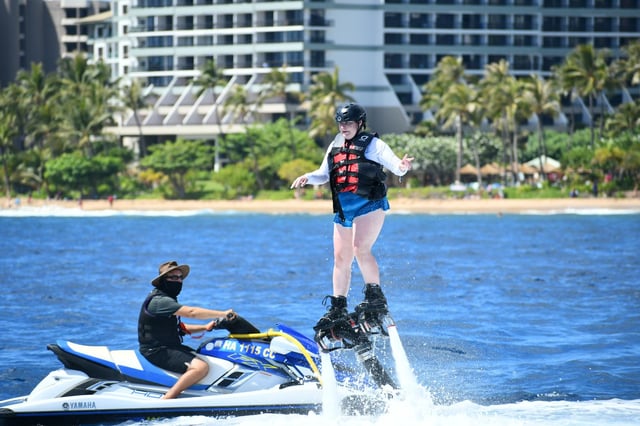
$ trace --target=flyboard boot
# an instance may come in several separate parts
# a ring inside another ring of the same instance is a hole
[[[351,348],[355,345],[354,340],[357,340],[356,328],[358,327],[353,314],[349,314],[347,310],[347,300],[345,296],[327,296],[322,300],[325,306],[330,299],[331,304],[324,315],[313,328],[315,332],[314,339],[325,353],[336,349]]]
[[[323,352],[328,352],[340,349],[353,349],[358,360],[365,368],[377,384],[382,388],[388,386],[394,389],[398,389],[397,385],[387,372],[384,367],[376,357],[371,343],[364,328],[358,322],[358,315],[354,312],[348,314],[346,296],[326,296],[322,304],[330,300],[331,304],[326,313],[313,328],[315,332],[315,340]]]
[[[387,300],[382,291],[380,285],[372,283],[366,283],[364,290],[364,301],[355,307],[355,312],[359,326],[368,334],[379,334],[388,335],[387,328],[395,323],[388,312]]]

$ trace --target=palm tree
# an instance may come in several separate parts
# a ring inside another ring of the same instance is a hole
[[[456,83],[461,83],[467,81],[464,74],[465,68],[460,57],[445,56],[438,64],[429,82],[423,86],[423,95],[419,103],[423,111],[426,111],[433,108],[436,109],[441,105],[443,95],[451,84]]]
[[[640,41],[634,41],[621,49],[627,54],[627,59],[623,63],[626,71],[630,79],[632,85],[640,85]]]
[[[609,54],[608,50],[597,50],[590,44],[584,44],[576,47],[567,57],[564,63],[556,70],[560,75],[560,79],[565,83],[565,87],[572,87],[579,96],[588,98],[588,107],[591,118],[590,122],[591,138],[591,149],[594,149],[595,143],[594,104],[595,100],[604,94],[604,89],[608,87],[611,83],[607,61]]]
[[[116,82],[111,82],[109,78],[109,68],[102,62],[95,64],[89,64],[84,56],[79,54],[72,58],[65,58],[61,60],[59,69],[61,81],[60,96],[62,105],[66,108],[64,112],[64,129],[70,141],[86,152],[89,157],[93,155],[91,143],[94,137],[102,134],[102,129],[107,125],[112,124],[116,106],[113,100],[118,98]]]
[[[225,100],[222,113],[231,115],[231,123],[235,123],[246,124],[252,109],[250,105],[248,93],[246,87],[240,84],[234,84],[229,95]]]
[[[503,142],[502,162],[506,165],[509,149],[507,106],[511,104],[511,89],[515,84],[514,79],[509,73],[509,65],[504,61],[490,64],[485,67],[485,74],[480,83],[482,100],[484,98],[487,111],[487,117],[492,121],[492,125],[501,136],[502,144]]]
[[[313,83],[309,91],[310,107],[309,114],[311,118],[310,136],[314,138],[325,139],[329,135],[333,135],[336,129],[335,120],[335,108],[339,103],[349,101],[355,101],[352,97],[346,94],[346,91],[355,91],[355,85],[350,82],[341,83],[339,79],[339,68],[336,66],[331,74],[324,72],[317,74],[312,77]]]
[[[17,113],[16,105],[12,96],[9,96],[14,90],[5,90],[0,93],[0,158],[2,162],[5,193],[8,200],[11,198],[11,187],[8,159],[9,155],[14,149],[14,138],[18,133],[16,123],[18,114]]]
[[[557,88],[553,81],[546,81],[542,78],[532,73],[529,79],[524,82],[524,95],[528,100],[533,112],[537,119],[537,130],[539,147],[538,151],[540,159],[540,168],[542,179],[545,180],[545,174],[542,162],[542,157],[547,155],[544,139],[544,133],[542,123],[542,115],[550,115],[556,118],[561,109],[559,101],[559,97]]]
[[[512,175],[516,182],[519,168],[518,151],[519,121],[532,116],[531,108],[524,94],[524,85],[509,74],[509,62],[502,60],[497,63],[493,63],[486,66],[485,75],[481,83],[483,90],[483,97],[486,101],[489,116],[494,120],[493,126],[502,133],[504,147],[503,160],[507,164],[506,151],[510,152]]]
[[[111,91],[98,84],[94,84],[87,88],[84,88],[82,97],[67,98],[67,105],[65,125],[66,131],[72,142],[85,152],[90,158],[93,154],[93,150],[91,144],[95,136],[102,135],[103,128],[113,122],[114,109],[109,107],[109,101],[113,98]]]
[[[281,71],[276,68],[272,68],[271,72],[265,76],[263,82],[264,88],[259,95],[259,102],[261,103],[270,98],[279,98],[283,104],[285,109],[285,113],[287,117],[289,134],[293,157],[296,157],[296,149],[292,131],[293,121],[292,111],[289,108],[291,101],[294,101],[296,105],[300,103],[301,96],[301,92],[293,91],[288,89],[289,81],[289,75],[284,67]]]
[[[250,105],[248,93],[245,86],[238,84],[234,84],[230,94],[225,101],[224,106],[224,114],[231,114],[231,123],[237,122],[244,125],[247,124],[249,116],[255,109],[255,105]],[[260,173],[259,172],[258,156],[256,154],[256,142],[255,138],[249,138],[250,145],[249,143],[250,156],[253,161],[252,167],[256,180],[257,185],[260,189],[264,189],[264,183]],[[246,126],[245,127],[245,131],[247,131]]]
[[[229,78],[224,75],[224,70],[216,65],[215,60],[208,60],[204,64],[198,77],[193,80],[193,84],[200,86],[196,94],[197,99],[208,91],[212,92],[214,105],[213,103],[215,120],[218,127],[218,136],[215,140],[214,145],[214,173],[220,171],[220,146],[224,139],[225,135],[223,129],[219,112],[220,105],[218,101],[218,96],[216,92],[217,88],[226,86]]]
[[[606,129],[615,134],[620,134],[628,132],[633,134],[637,134],[637,131],[640,127],[640,101],[636,101],[632,103],[625,103],[619,106],[616,112],[606,120]]]
[[[473,88],[467,86],[464,73],[465,69],[461,58],[446,56],[439,63],[430,81],[423,86],[423,94],[420,105],[424,111],[435,108],[437,117],[442,123],[443,128],[454,127],[458,144],[455,177],[455,182],[460,182],[460,170],[462,166],[463,146],[464,135],[463,130],[464,125],[471,122],[471,116],[477,108],[475,101],[477,94]]]
[[[15,138],[17,144],[13,147],[19,150],[30,151],[33,155],[29,158],[37,160],[29,173],[36,175],[29,181],[37,183],[33,188],[39,191],[43,182],[45,163],[51,157],[60,121],[59,105],[55,101],[58,85],[54,74],[48,76],[43,72],[42,65],[34,63],[29,71],[22,70],[18,73],[15,83],[6,88],[7,99],[12,99],[11,104],[15,117]]]
[[[442,104],[436,114],[437,118],[443,120],[443,128],[455,126],[457,143],[457,153],[455,179],[456,183],[460,182],[460,170],[462,166],[463,143],[464,137],[464,126],[473,123],[476,111],[480,108],[477,98],[478,94],[475,87],[462,83],[453,83],[447,90],[442,98]]]
[[[124,105],[126,108],[132,111],[135,122],[138,129],[138,149],[140,157],[143,157],[147,155],[147,151],[139,115],[139,111],[147,106],[143,92],[143,87],[139,80],[134,79],[128,84],[123,85],[121,94]]]

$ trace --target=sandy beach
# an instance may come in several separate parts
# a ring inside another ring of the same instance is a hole
[[[601,209],[606,210],[631,210],[640,212],[640,198],[627,198],[623,199],[605,198],[528,199],[489,199],[485,200],[463,199],[434,200],[430,199],[395,198],[390,200],[391,210],[397,212],[429,214],[456,213],[462,214],[467,213],[518,213],[530,211],[551,212],[556,211]],[[188,200],[115,200],[112,205],[106,199],[102,200],[83,200],[81,205],[76,201],[33,200],[29,203],[23,200],[18,208],[31,207],[54,207],[76,209],[82,209],[88,211],[102,210],[131,211],[172,211],[199,210],[273,213],[277,214],[292,213],[330,214],[332,209],[331,200],[318,200],[310,201],[293,199],[280,201],[260,200],[212,201]]]

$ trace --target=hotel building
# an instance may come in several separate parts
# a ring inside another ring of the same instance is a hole
[[[96,14],[79,17],[73,21],[87,34],[87,49],[93,60],[103,59],[110,67],[114,76],[144,80],[155,103],[143,116],[143,134],[162,138],[174,136],[211,137],[219,132],[214,106],[223,104],[231,86],[242,83],[254,97],[261,89],[264,76],[275,66],[289,74],[291,90],[307,93],[314,74],[339,68],[340,83],[351,82],[357,89],[350,95],[367,109],[370,127],[381,133],[407,131],[425,118],[419,106],[421,90],[442,58],[449,55],[461,57],[468,73],[482,75],[486,65],[504,59],[509,61],[513,76],[526,76],[532,73],[547,77],[551,74],[551,67],[562,63],[568,53],[581,44],[591,44],[598,49],[609,48],[614,58],[620,56],[622,47],[640,37],[640,0],[214,0],[116,0],[108,2],[79,2],[87,4],[102,3]],[[198,97],[191,81],[207,61],[213,59],[230,79],[227,87]],[[260,117],[267,120],[286,114],[284,104],[266,103],[260,110]],[[119,127],[112,130],[121,136],[136,136],[138,131],[133,119],[125,117]],[[571,106],[585,124],[590,120],[588,111],[580,99]],[[607,99],[608,107],[631,100],[631,95],[625,91]],[[563,115],[554,123],[561,125],[567,119]],[[229,118],[220,117],[224,126]]]

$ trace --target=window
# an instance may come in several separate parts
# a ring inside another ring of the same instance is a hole
[[[624,18],[620,18],[619,27],[619,31],[624,32],[636,32],[639,30],[638,23],[638,18],[626,18],[622,17]]]
[[[451,14],[440,14],[436,16],[436,28],[447,29],[451,29],[455,28],[455,15]]]
[[[488,45],[491,46],[506,46],[508,45],[507,36],[495,35],[489,35],[488,38]]]
[[[482,57],[479,55],[463,55],[462,57],[462,61],[466,69],[481,69],[483,68],[482,61]]]
[[[450,35],[446,34],[448,35],[436,35],[436,44],[439,45],[455,45],[455,37],[454,35]]]
[[[310,30],[310,41],[313,43],[324,43],[325,41],[325,31]]]
[[[569,17],[568,20],[568,25],[569,31],[578,32],[583,32],[587,31],[587,19],[585,18],[573,17]]]
[[[611,48],[615,47],[614,44],[614,40],[613,38],[603,37],[595,37],[594,40],[594,47],[598,49],[605,48]]]
[[[620,0],[620,8],[627,9],[631,9],[640,8],[640,4],[639,4],[638,0]]]
[[[409,27],[412,28],[427,28],[430,26],[429,23],[429,15],[420,13],[411,13],[409,16]]]
[[[613,19],[611,18],[598,17],[594,18],[594,31],[597,32],[611,32],[613,29]]]
[[[529,70],[533,69],[533,65],[531,57],[523,55],[515,55],[513,59],[513,69],[516,70]]]
[[[560,48],[565,47],[564,40],[566,40],[562,37],[543,37],[543,47],[548,48]]]
[[[411,54],[409,60],[409,67],[411,68],[415,68],[424,69],[429,68],[429,56],[424,54]]]
[[[483,44],[481,35],[473,34],[465,34],[461,35],[461,44],[467,46],[482,46]]]
[[[507,15],[503,15],[499,14],[501,15],[489,15],[488,18],[487,27],[490,29],[507,29],[508,27]]]
[[[482,20],[482,15],[468,14],[462,14],[462,29],[483,29]]]
[[[536,21],[534,15],[515,15],[513,19],[514,19],[513,26],[514,29],[527,30],[531,30],[535,29],[536,25]]]
[[[385,44],[403,44],[403,34],[401,33],[385,33],[384,38]]]
[[[386,68],[403,68],[403,64],[402,55],[400,54],[385,54],[384,59]]]
[[[426,45],[430,44],[430,38],[429,34],[411,34],[410,37],[410,44],[413,45]]]
[[[565,31],[563,23],[563,17],[558,17],[548,16],[543,18],[543,31]]]
[[[319,51],[315,50],[310,52],[310,57],[311,67],[324,67],[326,62],[325,59],[325,52],[323,51]]]
[[[402,15],[401,13],[397,13],[387,12],[385,15],[384,20],[384,24],[386,28],[401,28],[403,27],[402,20]]]

